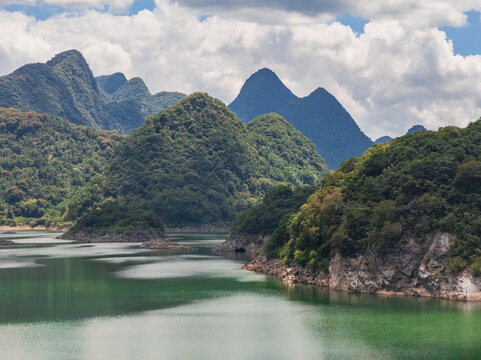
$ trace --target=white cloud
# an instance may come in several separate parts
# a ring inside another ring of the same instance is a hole
[[[462,6],[452,1],[433,0],[429,1],[394,0],[387,2],[360,1],[355,4],[341,3],[344,7],[335,11],[349,10],[354,14],[371,19],[363,34],[356,36],[350,28],[332,20],[332,14],[294,12],[274,6],[267,12],[265,0],[263,11],[254,17],[254,8],[217,8],[218,12],[201,23],[198,17],[203,8],[181,6],[162,0],[157,0],[157,8],[152,11],[144,10],[133,16],[121,16],[89,10],[78,16],[59,15],[42,22],[18,13],[0,12],[0,73],[5,74],[28,62],[45,61],[59,51],[75,48],[82,52],[97,75],[123,71],[128,77],[141,76],[152,91],[173,90],[186,92],[205,91],[227,102],[233,100],[247,76],[262,67],[270,67],[297,95],[304,96],[319,86],[324,87],[338,98],[366,133],[373,138],[383,135],[400,135],[413,124],[421,123],[432,129],[448,124],[465,125],[481,116],[481,56],[462,57],[453,55],[452,45],[437,27],[446,24],[461,26],[465,20],[464,11],[479,7],[479,2],[464,1]]]

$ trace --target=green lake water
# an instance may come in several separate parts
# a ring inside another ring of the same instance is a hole
[[[0,359],[54,359],[117,359],[294,359],[481,359],[481,304],[443,301],[433,299],[380,297],[339,292],[305,286],[287,287],[274,278],[241,270],[242,265],[249,259],[244,255],[225,257],[211,253],[210,249],[223,240],[224,234],[171,234],[173,240],[196,247],[196,252],[175,254],[136,248],[136,244],[76,244],[54,239],[57,234],[45,232],[20,232],[15,235],[0,235],[18,242],[17,246],[0,249]]]

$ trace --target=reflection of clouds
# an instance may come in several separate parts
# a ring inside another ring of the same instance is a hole
[[[17,238],[11,238],[14,242],[25,245],[31,244],[33,246],[13,246],[4,248],[0,248],[0,268],[8,268],[25,267],[42,266],[36,262],[41,259],[52,258],[61,258],[117,256],[138,254],[149,252],[138,248],[138,244],[132,243],[127,244],[123,243],[80,244],[73,244],[69,241],[54,239],[59,234],[49,233],[34,233],[32,237],[26,238],[26,234],[16,234]],[[35,246],[35,245],[48,244],[45,246]]]
[[[0,269],[14,268],[33,267],[38,267],[43,266],[45,265],[35,263],[35,261],[27,260],[17,260],[19,261],[13,260],[9,260],[1,258],[0,259]]]
[[[100,317],[83,321],[49,322],[0,326],[0,342],[2,358],[11,359],[29,359],[34,348],[36,359],[88,359],[123,360],[140,359],[144,360],[173,359],[291,359],[301,360],[321,359],[325,348],[319,335],[305,324],[305,319],[310,306],[291,302],[275,296],[264,296],[251,293],[247,294],[213,299],[167,309],[144,312],[140,314],[115,317]]]
[[[261,281],[265,279],[265,275],[240,270],[241,265],[240,263],[213,256],[193,255],[180,255],[178,256],[148,257],[140,260],[141,264],[132,265],[123,270],[116,273],[117,276],[122,278],[153,279],[181,278],[186,277],[218,277],[227,278],[225,277],[235,278],[240,281]],[[136,257],[130,258],[123,258],[121,262],[137,262]],[[111,261],[111,259],[98,259],[101,260]]]

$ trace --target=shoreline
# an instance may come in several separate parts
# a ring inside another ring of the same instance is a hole
[[[198,226],[175,227],[169,228],[168,226],[165,230],[166,233],[228,233],[230,229],[228,228],[230,227],[220,227],[212,225],[206,224],[208,225]]]
[[[18,226],[14,226],[0,225],[0,231],[27,231],[42,230],[47,231],[64,232],[68,231],[68,228],[64,227],[56,227],[36,226],[34,227],[26,225]]]
[[[436,290],[424,287],[421,284],[411,285],[406,284],[405,288],[397,290],[392,290],[374,286],[370,282],[368,287],[362,285],[362,277],[367,274],[357,274],[356,282],[356,286],[341,280],[345,279],[345,274],[339,274],[341,260],[336,256],[332,261],[328,271],[314,270],[310,268],[297,265],[286,265],[279,259],[269,259],[263,254],[258,256],[249,263],[243,266],[242,269],[276,277],[282,281],[285,285],[292,286],[298,284],[302,284],[327,288],[338,291],[342,291],[350,293],[370,294],[380,296],[404,296],[433,298],[453,301],[476,302],[481,302],[481,291],[466,292],[463,288],[459,289],[455,284],[464,284],[470,282],[469,276],[465,271],[456,277],[452,276],[446,276],[446,281],[449,286],[440,287]]]

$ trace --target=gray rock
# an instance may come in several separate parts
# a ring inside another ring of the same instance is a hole
[[[338,253],[332,257],[328,271],[324,272],[293,265],[286,266],[278,259],[268,259],[263,255],[259,256],[252,262],[246,265],[244,269],[273,275],[278,277],[287,284],[304,283],[325,286],[339,290],[386,295],[401,295],[424,296],[456,300],[481,301],[481,278],[473,276],[469,268],[457,275],[445,274],[444,261],[448,255],[449,249],[455,238],[452,234],[438,233],[421,240],[405,239],[387,253],[381,253],[370,247],[365,253],[355,258],[344,258]]]

